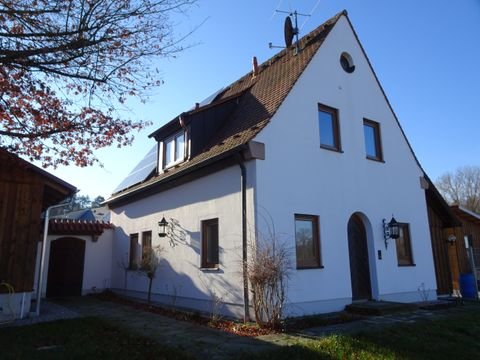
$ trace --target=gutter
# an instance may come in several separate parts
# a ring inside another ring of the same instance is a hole
[[[238,153],[238,164],[240,168],[241,172],[241,191],[242,225],[242,261],[243,283],[244,311],[244,323],[250,322],[249,309],[248,272],[247,254],[248,256],[247,229],[247,219],[246,196],[246,192],[247,180],[246,182],[247,173],[245,165],[241,155]]]

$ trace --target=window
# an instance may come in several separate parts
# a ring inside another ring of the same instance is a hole
[[[365,141],[366,157],[372,160],[383,161],[382,151],[381,146],[380,131],[380,127],[379,123],[370,120],[364,119],[364,135]]]
[[[414,265],[413,260],[411,248],[410,233],[409,228],[409,224],[405,223],[399,223],[399,237],[396,241],[397,254],[398,264],[400,266],[405,266]]]
[[[138,245],[138,238],[139,240],[138,234],[131,234],[130,237],[130,243],[129,264],[129,268],[132,269],[136,269],[138,265],[137,253]]]
[[[340,62],[341,66],[345,72],[349,73],[353,73],[353,72],[355,69],[355,65],[353,64],[353,60],[349,53],[343,52],[340,57]]]
[[[297,269],[314,268],[321,267],[320,258],[319,224],[318,220],[318,216],[295,214],[295,230],[296,252]]]
[[[202,268],[216,268],[219,263],[219,225],[218,218],[213,219],[202,221]]]
[[[320,131],[320,146],[323,148],[336,151],[341,151],[339,130],[338,113],[336,109],[332,108],[319,104],[318,107],[319,133]]]
[[[185,156],[185,134],[182,130],[181,132],[177,133],[164,141],[164,168],[175,164],[180,162],[184,160]]]
[[[148,253],[152,247],[152,231],[142,232],[142,263],[147,258],[148,254]]]

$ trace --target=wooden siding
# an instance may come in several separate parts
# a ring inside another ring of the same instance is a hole
[[[446,295],[452,293],[452,275],[450,267],[449,252],[449,245],[447,241],[448,236],[444,224],[436,210],[432,206],[428,206],[428,213],[434,261],[437,283],[437,291],[438,295]]]
[[[0,279],[12,285],[16,292],[32,291],[34,278],[37,243],[40,238],[40,227],[42,202],[44,187],[38,176],[33,176],[23,169],[15,167],[7,167],[4,163],[0,167]]]
[[[462,210],[454,209],[455,213],[461,222],[462,223],[461,227],[457,227],[448,230],[456,236],[456,241],[455,246],[457,254],[458,268],[459,273],[468,273],[472,272],[472,270],[468,258],[468,256],[465,245],[465,236],[471,236],[473,248],[479,250],[480,248],[480,221],[473,219],[470,215],[463,213],[462,215]],[[480,264],[477,264],[478,267]]]
[[[13,286],[16,292],[29,292],[33,290],[37,247],[38,242],[41,238],[41,212],[48,207],[57,203],[73,193],[76,189],[71,185],[35,166],[0,148],[0,281],[4,281]],[[0,291],[5,293],[6,289],[2,287]]]

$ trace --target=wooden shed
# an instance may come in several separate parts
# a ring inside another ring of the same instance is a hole
[[[70,196],[76,191],[75,187],[32,164],[0,148],[0,280],[13,286],[15,293],[28,293],[33,291],[37,246],[38,241],[42,239],[41,228],[41,213],[50,206],[58,203]],[[5,287],[0,287],[0,294],[6,291]]]
[[[426,192],[426,198],[428,210],[429,225],[430,229],[437,285],[437,295],[452,295],[454,288],[454,279],[458,279],[452,258],[455,253],[448,240],[449,236],[454,228],[462,225],[436,188],[430,179],[426,178],[428,185]],[[456,288],[458,290],[458,282]]]
[[[450,207],[452,211],[460,221],[461,225],[448,230],[449,234],[454,235],[456,240],[451,246],[451,263],[454,288],[459,289],[458,280],[461,273],[472,273],[475,269],[477,273],[480,268],[480,214],[477,214],[461,206],[455,205]],[[467,250],[466,243],[468,243],[468,246],[473,248],[473,252],[475,260],[476,269],[472,268]]]

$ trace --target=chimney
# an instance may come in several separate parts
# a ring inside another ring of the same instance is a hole
[[[252,77],[255,78],[258,73],[258,64],[256,56],[253,56],[252,63],[253,68],[252,71]]]
[[[199,109],[200,105],[197,101],[195,104],[195,110],[198,109]]]

